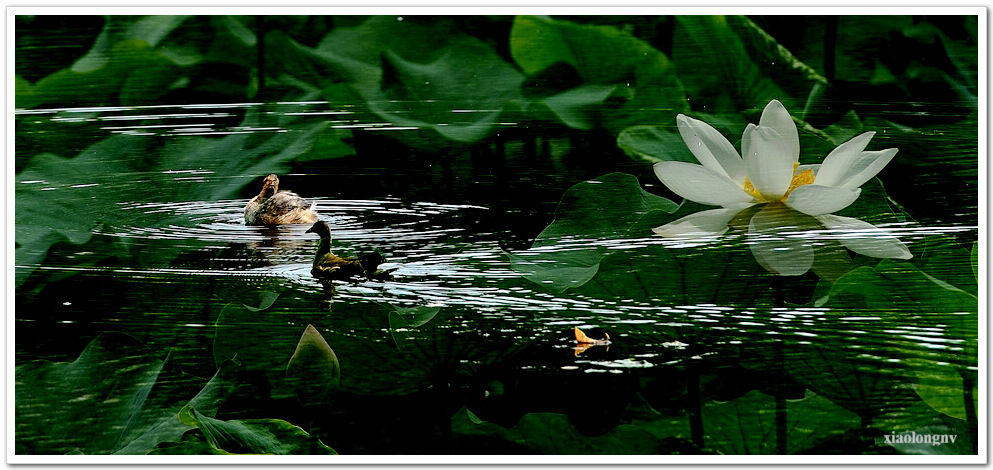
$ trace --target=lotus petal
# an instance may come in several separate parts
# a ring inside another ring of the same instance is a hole
[[[875,132],[866,132],[855,137],[841,144],[826,156],[818,173],[814,183],[826,186],[839,186],[846,174],[849,174],[850,169],[868,144]]]
[[[858,219],[830,214],[815,217],[831,231],[834,238],[847,248],[857,253],[872,257],[881,258],[909,259],[913,256],[905,245],[890,232]]]
[[[789,154],[793,161],[798,161],[800,148],[797,128],[792,118],[784,106],[777,100],[772,100],[766,105],[760,118],[759,126],[768,127],[776,130],[780,135],[786,144]]]
[[[747,150],[743,157],[746,166],[749,179],[755,189],[759,191],[765,199],[772,201],[780,199],[789,188],[793,177],[795,156],[791,152],[790,144],[773,128],[759,125],[751,128],[751,132],[747,132],[743,137],[742,147]]]
[[[798,187],[791,192],[785,202],[786,205],[793,209],[806,214],[814,216],[831,213],[845,208],[855,201],[861,193],[861,189],[849,189],[838,187],[823,186],[815,184],[811,184]]]
[[[710,125],[702,121],[680,114],[677,118],[677,126],[682,137],[689,149],[700,162],[704,166],[720,174],[724,174],[737,184],[742,185],[746,175],[744,163],[731,143],[726,138]]]
[[[862,151],[842,176],[837,186],[850,189],[858,188],[881,171],[894,157],[899,150],[895,148],[878,151]]]
[[[736,215],[754,204],[743,203],[730,206],[726,208],[702,211],[691,214],[675,221],[653,229],[654,233],[668,238],[691,239],[711,237],[723,234],[728,230],[728,223]]]
[[[654,169],[657,176],[668,188],[681,197],[703,204],[726,206],[739,203],[754,202],[754,198],[727,177],[703,166],[684,162],[672,161],[655,163]]]
[[[814,259],[814,250],[808,240],[789,236],[802,221],[797,219],[803,215],[778,204],[771,204],[766,206],[752,217],[749,223],[750,248],[757,261],[769,271],[779,275],[794,276],[805,274],[811,267]]]

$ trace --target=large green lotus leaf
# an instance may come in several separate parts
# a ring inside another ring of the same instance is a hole
[[[391,51],[409,61],[421,63],[432,61],[440,55],[438,51],[465,37],[442,22],[402,20],[395,16],[384,15],[371,17],[358,26],[350,27],[346,26],[336,27],[313,48],[298,45],[299,49],[311,56],[329,72],[328,80],[358,83],[379,81],[381,76],[380,63],[384,52]]]
[[[978,285],[977,278],[973,270],[972,255],[968,250],[951,242],[938,240],[933,236],[926,239],[926,248],[920,257],[919,266],[922,271],[935,279],[939,279],[975,296],[978,296]]]
[[[698,160],[690,151],[679,133],[673,130],[671,126],[639,125],[628,128],[621,132],[617,139],[617,145],[630,156],[638,158],[652,164],[664,161],[679,161],[698,164]]]
[[[262,175],[284,171],[288,162],[307,151],[315,139],[327,126],[326,122],[299,125],[299,130],[289,132],[233,134],[220,139],[197,137],[176,138],[164,147],[156,148],[152,139],[129,135],[118,135],[101,140],[72,159],[49,154],[38,155],[15,179],[15,240],[16,284],[20,285],[44,259],[50,247],[61,240],[80,245],[89,240],[95,227],[101,223],[118,227],[166,227],[172,225],[189,225],[193,222],[184,216],[163,216],[161,212],[130,209],[123,203],[174,203],[178,201],[216,200],[235,197],[249,180],[230,176]],[[161,178],[164,171],[195,169],[213,174],[200,181]],[[258,114],[250,112],[242,124],[246,128],[260,127],[262,123]],[[156,258],[167,261],[176,254],[167,249],[153,252]],[[166,185],[148,183],[148,179],[170,183]]]
[[[314,438],[301,428],[282,420],[273,419],[219,420],[203,414],[193,407],[185,407],[180,414],[184,421],[196,426],[197,430],[189,432],[202,434],[205,440],[201,441],[190,436],[184,436],[182,446],[160,446],[154,454],[218,454],[223,455],[242,454],[293,455],[305,454],[336,455],[335,451]],[[196,442],[205,442],[206,446],[193,445]]]
[[[954,338],[973,342],[977,341],[978,299],[973,295],[927,274],[908,262],[903,261],[883,260],[875,268],[859,267],[837,281],[824,305],[829,307],[853,309],[863,305],[871,309],[894,315],[913,316],[927,322],[947,325],[947,330]]]
[[[674,35],[672,59],[687,90],[687,94],[693,98],[695,107],[713,112],[724,112],[752,108],[760,109],[773,99],[778,99],[789,109],[800,110],[814,86],[826,84],[826,80],[796,58],[746,17],[735,16],[683,15],[677,17],[677,27]]]
[[[382,63],[382,77],[380,82],[359,82],[354,84],[372,113],[398,126],[432,130],[446,139],[464,143],[473,143],[487,136],[496,129],[504,104],[511,101],[521,101],[520,88],[523,76],[503,60],[486,44],[470,38],[465,38],[438,52],[440,56],[428,63],[409,61],[393,51],[385,51]],[[438,144],[430,136],[409,142],[420,147],[434,148]]]
[[[678,206],[668,199],[651,194],[641,188],[637,178],[632,175],[623,173],[611,173],[594,179],[576,184],[565,192],[555,211],[555,220],[537,236],[533,244],[533,248],[557,245],[564,240],[581,238],[594,239],[612,239],[623,238],[634,223],[653,210],[660,210],[669,213],[675,212]]]
[[[710,402],[702,407],[705,446],[726,455],[775,455],[779,449],[785,449],[787,454],[795,454],[815,446],[818,442],[838,436],[861,425],[859,416],[818,395],[810,393],[802,400],[786,400],[785,405],[785,445],[777,442],[776,398],[756,390],[752,390],[743,396],[724,403]]]
[[[511,55],[524,72],[530,76],[536,75],[553,66],[564,63],[573,67],[585,85],[610,85],[618,87],[615,96],[624,103],[619,106],[605,105],[601,112],[602,126],[615,133],[633,125],[649,123],[672,122],[676,114],[688,110],[682,85],[667,57],[647,43],[612,26],[581,25],[566,21],[534,16],[518,16],[512,26],[510,40]],[[561,117],[572,114],[562,106],[573,106],[568,100],[546,101],[542,102]],[[578,122],[562,120],[569,126]]]
[[[607,254],[609,241],[624,238],[632,225],[649,212],[656,211],[671,213],[677,209],[676,204],[664,198],[650,194],[641,188],[636,177],[622,173],[613,173],[588,181],[579,183],[566,191],[556,210],[555,220],[536,237],[530,250],[509,254],[512,269],[522,273],[527,278],[555,292],[582,285],[596,273],[600,260]]]
[[[939,360],[930,360],[915,357],[905,360],[911,369],[910,373],[915,379],[914,390],[930,407],[939,412],[957,419],[966,420],[968,416],[965,399],[964,388],[964,382],[960,371],[955,366]],[[972,391],[973,403],[967,404],[978,410],[978,397],[977,390],[974,386]]]
[[[621,425],[600,436],[592,437],[583,435],[571,424],[568,416],[557,413],[529,413],[523,416],[517,424],[510,428],[505,428],[494,423],[482,420],[464,407],[452,417],[452,432],[457,436],[464,437],[500,438],[525,446],[545,455],[604,455],[608,454],[633,455],[657,454],[658,442],[653,434],[639,426],[627,424]]]
[[[491,46],[478,39],[458,32],[445,19],[399,18],[395,16],[376,16],[355,27],[337,27],[312,49],[287,37],[273,38],[275,44],[293,47],[275,61],[291,65],[282,67],[301,81],[325,90],[325,98],[338,105],[342,104],[338,84],[345,83],[354,87],[358,100],[343,102],[350,105],[361,104],[371,120],[385,120],[397,127],[412,128],[388,134],[418,148],[434,150],[454,144],[474,143],[494,131],[506,105],[516,111],[524,105],[519,91],[523,75],[501,58]]]
[[[794,344],[784,354],[786,369],[789,374],[818,394],[864,418],[864,426],[886,431],[894,429],[911,429],[925,425],[938,414],[911,389],[912,373],[905,368],[895,367],[891,363],[866,357],[866,348],[854,344],[847,348],[828,347],[815,344],[808,345]],[[889,355],[900,354],[896,348],[881,353]],[[857,310],[853,315],[866,315],[865,310]],[[880,354],[877,347],[868,349],[874,354]],[[884,323],[878,328],[882,329],[893,323]]]
[[[947,351],[950,357],[945,359],[962,367],[975,366],[978,343],[978,300],[976,296],[932,276],[905,261],[883,260],[874,267],[863,266],[852,271],[839,279],[832,288],[828,296],[817,301],[818,305],[843,310],[871,309],[875,315],[883,315],[890,319],[899,319],[940,329],[942,336],[955,348]],[[959,355],[953,351],[965,351]]]
[[[157,420],[145,419],[145,431],[131,433],[136,437],[115,453],[119,455],[125,455],[145,454],[158,445],[165,442],[177,442],[182,434],[190,429],[189,424],[180,418],[179,414],[174,411],[178,405],[173,405],[168,415],[158,416]],[[196,407],[211,416],[215,415],[218,406],[223,403],[237,386],[236,379],[240,366],[231,361],[225,361],[220,367],[218,371],[197,395],[187,402],[185,406]],[[164,401],[173,400],[171,396],[167,397],[163,396],[160,400]],[[147,413],[149,417],[156,418],[155,414]]]
[[[163,372],[164,361],[158,359],[134,338],[120,333],[104,333],[95,338],[74,362],[68,363],[30,363],[17,366],[15,373],[15,402],[16,420],[15,443],[18,454],[46,454],[74,452],[89,454],[145,454],[161,442],[176,441],[191,427],[180,422],[177,414],[185,403],[194,404],[212,416],[233,388],[234,363],[223,364],[217,373],[195,397],[188,401],[176,398],[177,392],[189,388],[188,380],[170,380]]]
[[[117,104],[126,105],[146,103],[168,91],[171,85],[180,78],[181,68],[197,62],[200,57],[173,54],[156,47],[168,34],[183,23],[188,18],[181,16],[149,16],[132,19],[127,17],[108,17],[104,27],[90,51],[71,66],[43,78],[29,88],[24,88],[15,98],[17,108],[33,108],[49,103],[81,105],[96,105]]]
[[[978,350],[978,302],[975,296],[931,276],[908,263],[885,260],[873,269],[867,267],[859,268],[839,280],[832,289],[827,304],[851,308],[864,305],[890,316],[900,315],[918,324],[930,325],[941,330],[949,349],[937,350],[938,357],[910,361],[917,366],[905,370],[905,375],[917,384],[916,393],[933,409],[957,418],[965,415],[965,406],[976,406],[965,402],[964,383],[961,377],[971,367],[975,367]]]
[[[539,98],[528,104],[526,112],[526,116],[529,121],[541,121],[560,122],[572,128],[583,130],[591,130],[597,125],[606,102],[617,89],[618,85],[582,85],[547,97]]]
[[[732,248],[710,247],[698,248],[669,248],[659,245],[653,245],[645,248],[612,253],[604,257],[595,276],[576,291],[581,294],[602,299],[613,299],[620,298],[638,301],[656,301],[678,305],[744,303],[760,302],[769,292],[769,277],[755,261],[750,251]]]

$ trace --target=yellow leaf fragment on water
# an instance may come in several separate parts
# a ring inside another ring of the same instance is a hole
[[[592,343],[595,341],[590,338],[578,327],[574,327],[575,336],[577,342],[582,343]]]
[[[605,339],[601,340],[595,339],[589,337],[581,330],[577,327],[574,327],[575,336],[578,343],[588,343],[596,345],[602,345],[609,344],[609,335],[605,333]]]
[[[609,335],[605,333],[605,339],[601,340],[591,338],[582,331],[578,327],[574,327],[574,331],[577,343],[576,347],[574,348],[576,357],[577,356],[588,349],[593,346],[606,346],[610,344]]]

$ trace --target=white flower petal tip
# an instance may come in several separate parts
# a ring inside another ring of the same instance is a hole
[[[741,158],[730,141],[714,128],[705,122],[680,114],[677,118],[677,126],[681,136],[689,149],[703,166],[725,176],[740,185],[745,181],[745,167]]]
[[[841,179],[838,186],[850,189],[858,188],[876,175],[894,158],[898,151],[895,147],[879,151],[863,151],[852,163]]]
[[[653,166],[656,175],[665,186],[681,197],[706,205],[728,206],[743,203],[752,203],[755,199],[728,177],[703,166],[684,162],[667,161],[657,163]]]
[[[831,237],[852,251],[867,256],[878,258],[901,259],[910,259],[914,257],[905,244],[890,232],[858,219],[830,214],[815,217],[830,231]]]
[[[798,161],[800,147],[799,146],[799,137],[796,125],[783,104],[777,100],[771,100],[763,110],[760,120],[760,126],[773,128],[778,132],[786,145],[786,148],[793,161]]]
[[[843,186],[851,189],[859,186],[880,171],[896,153],[894,148],[888,159],[876,162],[880,154],[873,152],[863,152],[875,133],[871,131],[859,135],[843,143],[830,152],[825,158],[815,180],[815,184],[830,186]],[[850,184],[857,181],[859,184]],[[871,170],[871,174],[865,174]]]
[[[797,187],[790,193],[785,202],[788,207],[808,215],[815,216],[832,213],[847,207],[855,201],[861,193],[861,189],[850,189],[812,184]]]

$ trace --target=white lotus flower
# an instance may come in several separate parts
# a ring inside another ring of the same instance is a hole
[[[864,151],[875,132],[866,132],[838,146],[818,165],[799,165],[799,138],[796,126],[787,111],[779,101],[773,100],[764,109],[758,125],[748,124],[741,139],[742,157],[722,134],[706,123],[681,114],[677,116],[678,129],[683,139],[700,164],[672,161],[657,163],[654,168],[656,174],[667,187],[679,196],[702,204],[723,206],[719,209],[699,212],[654,229],[657,234],[672,238],[689,239],[715,236],[727,231],[729,221],[742,211],[759,203],[768,205],[752,217],[748,232],[753,235],[785,227],[797,227],[798,215],[810,216],[828,231],[855,232],[861,236],[839,236],[838,242],[857,253],[875,257],[909,259],[912,255],[903,243],[887,232],[860,220],[831,214],[848,206],[857,199],[861,191],[860,186],[876,175],[898,153],[895,148],[878,151]],[[791,243],[792,248],[779,246],[765,250],[763,242],[751,245],[757,259],[771,271],[781,274],[801,274],[811,267],[813,252],[809,242]],[[799,250],[803,245],[812,251]]]

